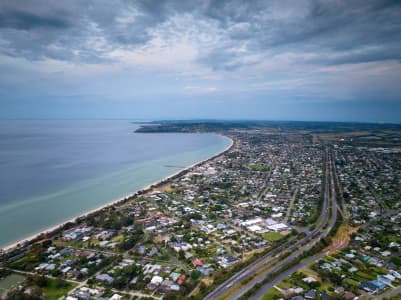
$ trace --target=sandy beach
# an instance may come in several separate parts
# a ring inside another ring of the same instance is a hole
[[[186,173],[193,168],[201,165],[220,156],[230,150],[234,146],[234,142],[228,135],[223,137],[230,139],[230,144],[222,151],[207,159],[202,160],[190,165],[171,174],[161,179],[125,196],[119,198],[105,204],[81,214],[56,225],[50,227],[40,231],[27,237],[17,241],[5,246],[0,249],[5,252],[8,252],[19,246],[27,244],[33,241],[42,235],[51,235],[51,233],[59,229],[60,229],[68,223],[75,222],[77,219],[84,218],[90,215],[103,209],[120,203],[136,196],[140,194],[148,192],[164,183],[169,180],[173,178],[182,174]]]

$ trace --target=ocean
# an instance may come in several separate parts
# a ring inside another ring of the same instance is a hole
[[[107,121],[0,121],[0,247],[25,238],[45,229],[63,222],[119,198],[134,192],[148,185],[199,161],[206,159],[222,151],[230,144],[230,140],[222,136],[211,134],[183,134],[177,133],[153,134],[133,133],[138,126],[126,120],[111,120]]]

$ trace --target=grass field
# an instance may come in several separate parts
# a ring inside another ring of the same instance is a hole
[[[0,280],[0,295],[1,295],[24,281],[25,281],[26,277],[22,275],[18,274],[11,274],[6,277],[1,279]]]
[[[274,287],[270,289],[262,298],[262,300],[270,300],[275,299],[282,298],[282,296],[280,292],[275,288]]]
[[[57,287],[56,284],[56,280],[50,278],[48,286],[44,288],[45,295],[45,299],[48,300],[56,300],[60,298],[61,296],[65,295],[69,291],[77,285],[70,283],[69,283],[65,286],[61,287]]]
[[[283,238],[283,235],[279,234],[281,233],[274,232],[267,232],[269,233],[265,233],[263,236],[264,239],[270,241],[275,241],[279,240]]]

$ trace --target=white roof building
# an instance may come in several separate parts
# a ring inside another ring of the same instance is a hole
[[[153,276],[152,280],[151,278],[151,283],[159,285],[163,282],[163,278],[159,276],[155,275],[157,276]]]
[[[253,225],[260,223],[264,220],[261,219],[263,218],[257,217],[256,218],[241,222],[240,225],[243,226],[247,227]]]
[[[266,226],[269,227],[267,228],[273,231],[280,231],[288,229],[288,226],[286,224],[282,223],[278,223],[270,226]]]
[[[248,230],[254,232],[256,232],[262,230],[262,228],[258,225],[254,225],[247,227]]]

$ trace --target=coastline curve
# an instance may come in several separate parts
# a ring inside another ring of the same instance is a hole
[[[125,203],[125,202],[134,198],[141,194],[149,192],[153,189],[165,184],[169,181],[185,174],[194,168],[199,166],[220,156],[231,150],[235,144],[235,141],[232,137],[218,133],[208,133],[218,135],[227,139],[230,141],[229,145],[224,149],[211,157],[196,162],[188,166],[143,187],[133,192],[119,198],[106,203],[67,220],[45,229],[26,237],[6,245],[0,248],[0,253],[7,253],[34,243],[48,235],[51,235],[58,231],[62,230],[68,224],[77,222],[77,220],[85,218],[106,208]]]

